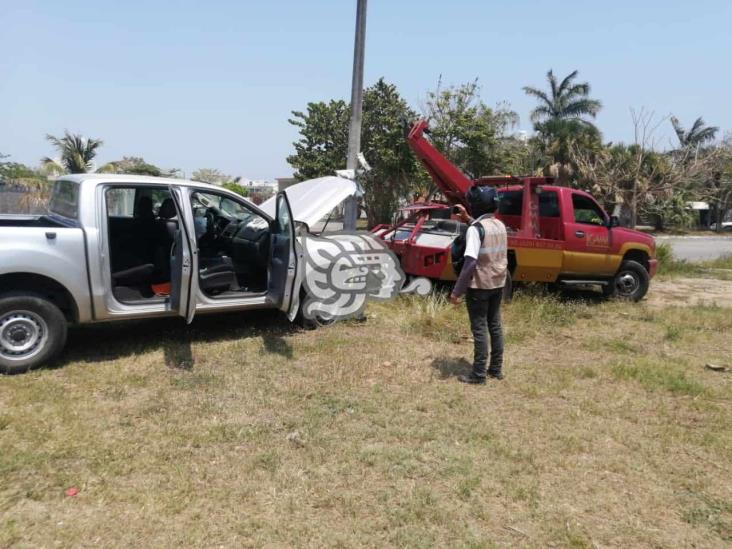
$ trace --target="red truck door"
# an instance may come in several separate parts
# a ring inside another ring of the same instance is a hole
[[[565,218],[564,228],[565,240],[565,251],[562,272],[579,275],[601,275],[608,276],[612,274],[613,264],[610,260],[610,246],[607,214],[603,210],[592,197],[584,193],[574,191],[564,193],[565,202],[564,206]]]

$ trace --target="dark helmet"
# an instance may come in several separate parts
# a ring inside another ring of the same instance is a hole
[[[490,186],[481,186],[475,185],[466,192],[466,199],[471,215],[476,218],[486,214],[495,212],[497,208],[498,195],[494,187]]]

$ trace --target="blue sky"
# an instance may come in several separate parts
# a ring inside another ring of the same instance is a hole
[[[104,139],[100,162],[135,154],[163,167],[180,167],[189,175],[195,168],[208,167],[251,178],[272,178],[292,173],[285,159],[297,134],[286,121],[292,109],[304,109],[308,101],[349,98],[356,0],[168,1],[0,0],[0,121],[0,151],[30,165],[52,152],[44,138],[46,133],[59,134],[65,129]],[[673,112],[688,126],[698,115],[725,132],[732,131],[732,110],[729,105],[732,86],[732,4],[729,0],[581,2],[577,1],[369,0],[365,79],[366,86],[382,76],[396,84],[408,102],[418,107],[441,74],[445,83],[460,84],[478,76],[486,104],[507,101],[521,116],[521,129],[530,130],[529,113],[534,102],[521,92],[524,85],[543,86],[548,68],[562,75],[576,68],[605,106],[596,120],[607,141],[633,140],[629,108],[644,106],[663,116]],[[670,124],[665,123],[661,146],[670,142]]]

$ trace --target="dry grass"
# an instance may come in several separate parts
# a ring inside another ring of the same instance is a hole
[[[704,370],[705,361],[732,365],[729,346],[732,318],[729,309],[705,307],[650,309],[642,305],[565,300],[528,291],[504,310],[507,341],[506,380],[484,387],[462,386],[453,377],[470,366],[471,344],[465,311],[448,306],[443,298],[409,299],[370,307],[368,323],[343,323],[314,332],[297,332],[276,316],[244,315],[200,318],[188,330],[175,320],[73,329],[62,367],[0,380],[0,545],[43,546],[327,546],[490,547],[496,545],[593,547],[664,546],[722,547],[732,541],[732,374]],[[80,489],[76,497],[63,496],[71,485]]]

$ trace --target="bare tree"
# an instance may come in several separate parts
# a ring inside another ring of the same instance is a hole
[[[638,223],[639,199],[652,200],[652,195],[661,191],[662,162],[656,161],[659,155],[655,151],[657,144],[657,130],[666,118],[657,116],[654,112],[643,108],[638,110],[631,108],[630,112],[634,130],[634,141],[632,145],[610,144],[598,150],[591,150],[576,143],[571,146],[571,161],[577,168],[579,182],[590,187],[591,191],[602,198],[605,203],[620,205],[621,213],[628,212],[628,224],[633,227]]]
[[[650,154],[654,153],[656,146],[656,132],[666,117],[656,117],[654,111],[649,111],[641,106],[640,110],[630,109],[631,116],[634,128],[634,140],[632,174],[633,180],[631,214],[631,226],[636,227],[638,215],[638,196],[640,191],[648,193],[651,189],[651,183],[656,179],[657,171],[655,167],[650,167],[650,174],[648,169],[647,162]]]
[[[714,207],[717,219],[721,220],[726,212],[732,205],[732,137],[717,145],[713,144],[702,146],[697,142],[669,151],[658,151],[658,130],[668,117],[659,117],[652,111],[642,108],[630,110],[634,131],[634,139],[632,145],[618,144],[608,144],[598,151],[577,145],[572,148],[572,161],[577,167],[579,183],[587,187],[607,203],[620,205],[621,213],[627,212],[627,223],[632,226],[636,224],[640,213],[652,215],[656,220],[656,228],[661,228],[668,222],[678,225],[688,224],[691,220],[689,202],[694,200],[707,202]]]

